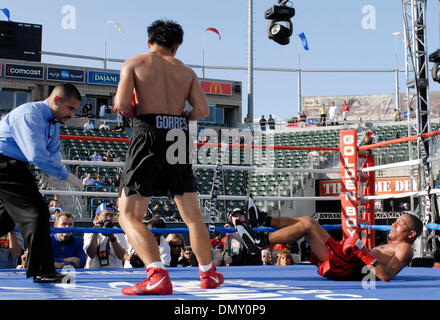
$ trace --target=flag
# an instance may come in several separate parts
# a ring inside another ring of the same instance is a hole
[[[217,33],[219,37],[219,40],[221,40],[221,37],[219,31],[215,28],[210,27],[205,30],[206,31],[211,31]]]
[[[4,8],[0,10],[5,14],[5,15],[7,18],[9,22],[11,22],[10,17],[10,13],[8,9],[6,8]]]
[[[121,26],[117,22],[113,20],[110,20],[106,22],[107,24],[111,23],[111,24],[115,25],[121,34],[124,34],[124,32]]]
[[[302,33],[298,34],[298,35],[302,42],[303,46],[305,50],[309,50],[308,42],[305,34],[304,33],[303,31]]]

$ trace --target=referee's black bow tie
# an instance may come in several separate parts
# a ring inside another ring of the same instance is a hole
[[[55,124],[59,122],[57,119],[53,118],[47,121],[50,122],[48,123]]]

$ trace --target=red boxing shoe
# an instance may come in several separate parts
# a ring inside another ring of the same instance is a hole
[[[212,266],[212,268],[206,272],[204,272],[199,269],[200,276],[201,282],[200,287],[203,289],[215,288],[220,286],[224,281],[224,277],[221,273],[217,272],[215,266]]]
[[[122,293],[125,295],[170,295],[173,293],[173,289],[171,281],[169,277],[168,271],[160,268],[148,268],[147,271],[147,279],[133,286],[122,289]]]

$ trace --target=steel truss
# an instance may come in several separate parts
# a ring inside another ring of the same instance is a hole
[[[416,178],[420,191],[425,190],[427,195],[419,197],[418,215],[425,225],[436,220],[436,215],[433,204],[435,200],[435,196],[430,196],[429,192],[433,185],[433,177],[431,163],[426,161],[432,151],[432,138],[421,140],[421,134],[431,131],[431,126],[428,96],[428,57],[426,39],[426,16],[427,0],[402,0],[405,44],[406,99],[407,103],[408,127],[408,136],[416,134],[420,137],[417,141],[408,142],[409,154],[410,160],[419,159],[424,160],[422,165],[411,172],[411,179],[413,183]],[[430,253],[430,250],[435,250],[435,243],[432,243],[430,247],[427,242],[431,237],[426,227],[423,233],[416,242],[415,251],[415,256],[422,257]],[[411,197],[411,211],[416,212],[414,205],[414,197]]]

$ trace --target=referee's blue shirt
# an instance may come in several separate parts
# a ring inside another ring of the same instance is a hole
[[[10,112],[0,121],[0,153],[6,156],[38,166],[41,170],[62,180],[67,179],[68,173],[61,163],[60,146],[61,148],[59,122],[49,122],[54,118],[47,99],[44,101],[32,102],[21,105]]]

